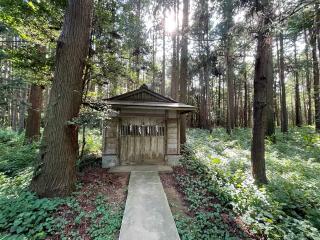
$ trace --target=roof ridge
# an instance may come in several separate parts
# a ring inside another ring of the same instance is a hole
[[[147,85],[146,84],[142,84],[139,88],[129,92],[108,98],[105,100],[124,100],[124,99],[136,94],[138,94],[144,92],[156,98],[157,99],[161,100],[166,102],[177,103],[177,101],[169,97],[167,97],[149,89]]]

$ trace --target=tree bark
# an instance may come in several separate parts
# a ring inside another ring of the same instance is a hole
[[[40,138],[40,127],[41,121],[42,99],[42,94],[43,90],[42,86],[36,85],[37,84],[32,84],[30,89],[29,102],[28,114],[27,118],[26,123],[25,142],[30,143],[34,141],[38,141]]]
[[[189,0],[183,0],[183,12],[181,41],[181,47],[180,68],[180,79],[179,77],[180,85],[180,102],[185,103],[186,103],[187,99],[187,93],[188,71],[188,28],[189,6]],[[185,115],[181,115],[180,134],[180,141],[183,145],[186,141],[186,117]]]
[[[156,71],[156,67],[155,60],[157,49],[157,39],[155,25],[153,27],[153,33],[152,50],[153,48],[152,53],[152,85],[151,89],[154,90],[155,90],[155,83]]]
[[[203,6],[204,22],[204,23],[205,42],[204,43],[205,47],[204,70],[204,83],[205,81],[203,92],[204,115],[204,126],[205,130],[210,128],[209,124],[210,120],[208,119],[210,118],[209,113],[210,106],[209,95],[209,86],[210,76],[209,78],[211,68],[210,67],[210,58],[209,33],[209,5],[208,0],[205,0]]]
[[[244,108],[243,112],[244,110],[243,116],[244,120],[244,124],[243,124],[246,129],[248,126],[248,93],[247,72],[246,67],[245,65],[244,80]]]
[[[226,23],[226,28],[227,30],[225,44],[225,53],[226,75],[226,79],[228,92],[227,93],[228,98],[227,105],[227,132],[230,134],[232,130],[233,130],[235,125],[234,104],[235,99],[234,94],[234,83],[233,62],[233,57],[232,40],[231,31],[232,17],[230,12],[226,14],[231,16],[227,16]]]
[[[37,193],[40,197],[53,197],[69,195],[74,189],[76,180],[76,160],[78,156],[78,127],[71,121],[78,116],[81,103],[84,84],[83,73],[89,51],[89,45],[93,4],[93,0],[69,0],[64,20],[63,29],[61,34],[58,40],[56,56],[56,65],[53,84],[50,95],[46,118],[46,124],[44,130],[40,151],[39,163],[36,167],[34,176],[31,183],[31,189]]]
[[[20,90],[20,96],[19,113],[19,133],[20,133],[24,130],[25,126],[25,120],[26,104],[27,90],[27,86],[23,86]]]
[[[178,100],[177,96],[178,88],[178,81],[177,56],[177,30],[175,30],[172,34],[172,60],[171,79],[171,98]],[[176,10],[176,0],[174,2],[174,10],[175,20],[176,18],[177,13]]]
[[[286,133],[288,132],[288,116],[286,98],[286,91],[284,71],[284,53],[283,38],[283,34],[281,31],[279,36],[280,46],[280,50],[279,71],[279,75],[281,90],[281,132]]]
[[[309,43],[308,39],[307,30],[304,30],[305,49],[305,53],[306,61],[307,63],[305,68],[306,76],[307,97],[307,103],[308,101],[307,108],[307,124],[310,125],[312,124],[312,103],[311,88],[310,69],[309,64],[310,60],[309,55]]]
[[[141,0],[137,0],[137,12],[138,26],[138,30],[136,34],[136,40],[135,45],[136,43],[135,52],[135,59],[136,83],[137,88],[140,84],[140,68],[141,70],[140,61],[140,50],[141,52],[140,46],[141,34],[140,30],[141,24]]]
[[[218,98],[217,109],[216,107],[217,111],[216,110],[217,118],[217,126],[221,126],[221,115],[222,111],[221,108],[222,110],[221,103],[221,75],[219,75],[218,78]]]
[[[209,21],[208,0],[202,0],[200,3],[200,9],[198,9],[199,13],[199,18],[197,19],[198,23],[198,51],[199,59],[201,62],[201,67],[199,73],[199,83],[200,81],[199,88],[199,127],[205,129],[209,129],[209,118],[208,114],[209,104],[208,98],[209,80],[209,54],[210,54],[209,50],[208,37],[209,25]]]
[[[297,50],[296,47],[296,39],[294,39],[294,55],[295,69],[294,73],[295,77],[295,109],[296,117],[295,122],[296,126],[301,127],[302,125],[302,118],[301,109],[300,90],[299,76],[298,69]]]
[[[225,50],[224,54],[225,60],[225,64],[226,72],[225,72],[227,87],[227,122],[226,129],[228,134],[232,134],[231,133],[235,126],[235,111],[234,106],[235,102],[234,89],[234,72],[233,67],[234,69],[233,63],[234,65],[233,56],[234,53],[233,48],[233,39],[232,35],[233,19],[233,4],[234,4],[233,0],[228,0],[223,3],[223,10],[225,34],[224,38]]]
[[[315,128],[317,132],[320,132],[320,98],[319,77],[319,63],[318,61],[316,41],[317,37],[320,33],[319,30],[320,16],[319,3],[315,3],[315,11],[316,13],[314,21],[314,27],[311,36],[312,55],[313,63],[314,92],[315,112]],[[318,46],[320,49],[320,42]]]
[[[165,88],[166,70],[166,51],[165,47],[166,39],[165,40],[166,31],[165,27],[166,23],[165,8],[163,10],[163,28],[162,45],[162,55],[163,53],[162,62],[162,78],[160,91],[162,95],[165,95]]]
[[[11,127],[13,131],[17,131],[18,123],[18,93],[18,89],[15,89],[12,94],[11,107]]]
[[[265,140],[266,120],[266,116],[268,109],[268,95],[267,91],[270,74],[270,66],[272,63],[270,55],[272,55],[272,35],[270,31],[271,17],[272,12],[271,11],[270,0],[262,0],[257,2],[261,11],[260,28],[258,34],[258,39],[256,57],[255,63],[254,84],[253,119],[254,120],[253,127],[253,135],[251,153],[252,173],[256,184],[258,185],[267,183],[265,160]]]
[[[268,66],[267,73],[267,101],[267,113],[266,132],[266,136],[268,136],[274,138],[275,130],[275,125],[274,104],[274,85],[273,64],[273,52],[272,43],[272,37],[270,37],[268,41],[271,41],[269,44],[270,44],[270,48],[268,48],[267,58],[268,57],[269,58],[267,68]]]

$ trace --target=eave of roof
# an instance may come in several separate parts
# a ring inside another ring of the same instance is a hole
[[[171,102],[172,103],[164,102],[145,102],[131,101],[111,100],[107,100],[106,103],[110,105],[114,108],[131,108],[150,109],[155,109],[153,108],[160,109],[170,109],[179,111],[183,113],[194,111],[196,108],[193,106],[182,103],[176,102],[175,103]]]

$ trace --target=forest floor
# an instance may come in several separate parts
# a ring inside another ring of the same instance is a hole
[[[58,211],[55,213],[55,217],[61,219],[66,223],[62,233],[58,233],[47,239],[60,239],[64,237],[75,239],[81,239],[85,240],[94,239],[117,239],[121,223],[126,197],[129,175],[128,173],[108,173],[106,169],[96,167],[94,168],[88,168],[78,174],[78,187],[77,192],[73,194],[73,199],[59,207]]]
[[[174,173],[165,173],[159,174],[171,209],[171,210],[176,222],[179,234],[182,240],[201,239],[264,239],[264,237],[256,235],[250,231],[250,229],[243,222],[240,218],[233,218],[229,211],[217,211],[213,208],[194,209],[192,207],[187,199],[187,197],[177,179],[185,177],[190,173],[183,167],[173,167]],[[194,225],[193,220],[197,218],[201,212],[205,215],[206,213],[210,212],[211,216],[205,217],[203,218],[202,227],[207,226],[207,230],[201,229],[201,225],[199,225],[199,230],[195,225],[187,228],[185,224],[189,224]],[[220,205],[220,200],[211,195],[212,205]],[[212,226],[212,224],[216,225],[213,231],[208,228]],[[193,194],[197,195],[196,190]]]
[[[120,228],[124,209],[129,178],[129,174],[123,173],[108,173],[107,170],[99,167],[89,167],[99,165],[97,161],[93,159],[92,155],[77,167],[82,170],[77,173],[77,181],[76,190],[69,198],[40,199],[28,190],[28,188],[33,172],[32,162],[36,159],[39,144],[25,145],[23,134],[19,134],[5,130],[0,130],[0,239],[10,240],[43,239],[57,240],[70,239],[80,240],[93,239],[102,239],[113,240],[118,238]],[[92,145],[91,149],[96,150],[96,145]],[[90,164],[86,163],[90,160]]]
[[[320,135],[315,133],[312,127],[290,128],[288,135],[277,131],[275,136],[276,142],[266,139],[266,165],[269,184],[261,188],[255,187],[251,174],[250,152],[251,138],[251,129],[235,129],[230,137],[223,129],[214,129],[210,132],[205,130],[190,129],[181,166],[174,168],[174,173],[160,175],[176,224],[181,240],[236,239],[261,239],[320,240]],[[0,129],[0,239],[12,240],[29,239],[117,239],[121,224],[129,178],[129,174],[111,174],[99,167],[99,163],[90,153],[96,154],[101,147],[101,136],[92,131],[88,137],[88,158],[79,163],[77,191],[68,198],[40,199],[27,190],[33,173],[32,164],[38,153],[38,144],[24,145],[24,135]]]
[[[177,227],[182,240],[198,239],[287,239],[294,240],[307,239],[320,240],[320,135],[315,133],[313,127],[304,127],[300,128],[291,128],[288,134],[283,134],[277,131],[275,137],[276,142],[266,139],[266,162],[268,185],[258,188],[254,183],[251,173],[250,151],[251,143],[251,129],[236,129],[229,136],[224,129],[214,129],[210,132],[205,130],[195,129],[189,129],[184,157],[181,161],[182,166],[174,169],[174,173],[170,176],[162,177],[175,216]]]

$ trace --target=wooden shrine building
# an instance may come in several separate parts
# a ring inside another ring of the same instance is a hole
[[[108,122],[108,126],[104,128],[103,141],[103,146],[102,167],[107,168],[122,165],[151,165],[155,164],[160,165],[176,165],[180,156],[180,116],[194,110],[195,107],[181,103],[152,91],[146,85],[142,85],[139,89],[104,100],[118,113]]]

